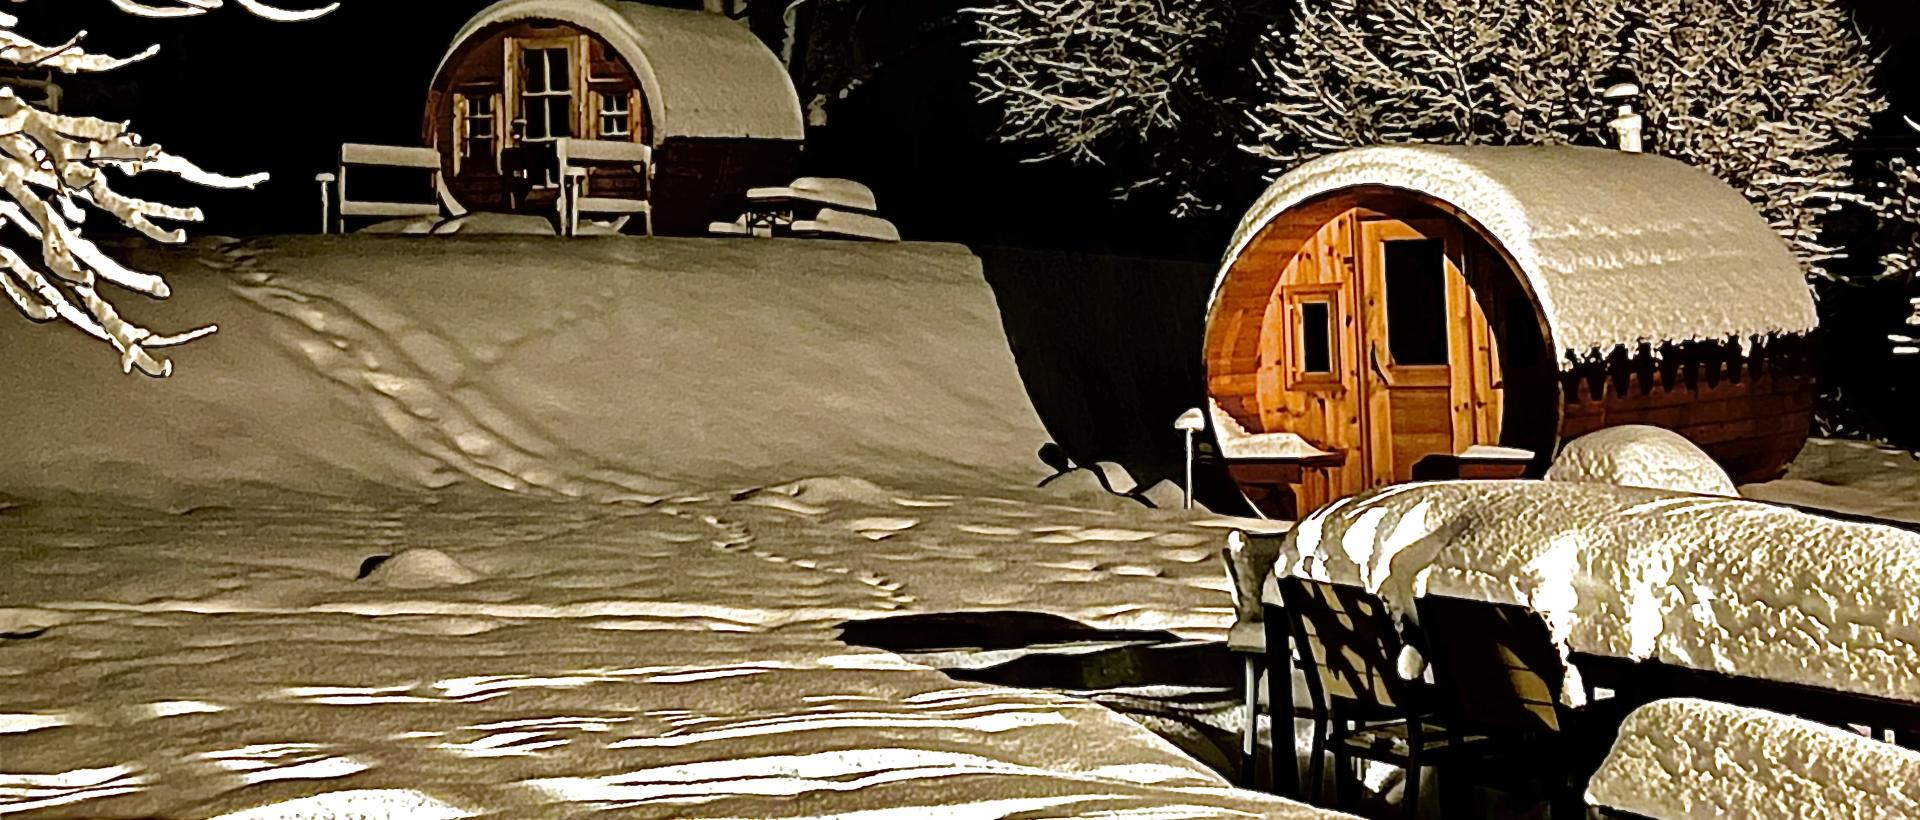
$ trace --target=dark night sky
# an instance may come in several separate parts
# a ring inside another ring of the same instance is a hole
[[[22,30],[44,42],[60,40],[79,29],[92,30],[91,47],[119,54],[160,42],[162,55],[71,94],[68,112],[131,119],[143,134],[214,169],[229,172],[269,170],[275,178],[261,193],[182,192],[213,215],[208,230],[235,232],[312,229],[318,205],[312,175],[328,167],[340,141],[417,144],[427,82],[444,48],[462,22],[491,0],[447,0],[405,3],[345,0],[341,11],[313,23],[274,25],[233,9],[181,20],[132,20],[114,11],[107,0],[32,0],[7,10],[23,17]],[[883,210],[912,210],[901,222],[911,237],[1019,242],[1037,238],[1050,218],[1126,237],[1152,221],[1151,215],[1114,212],[1101,197],[1069,192],[1098,189],[1078,170],[1015,163],[1008,151],[984,144],[985,121],[972,111],[963,77],[946,76],[929,87],[895,88],[866,109],[875,124],[846,145],[810,145],[815,164],[880,163],[879,167],[812,169],[867,178],[880,195]],[[1882,85],[1896,108],[1877,129],[1881,151],[1911,145],[1894,113],[1920,114],[1920,5],[1906,0],[1853,0],[1863,28],[1883,52]],[[1218,253],[1213,237],[1195,236],[1180,251],[1197,254]],[[972,198],[928,195],[916,189],[944,186],[980,191]],[[965,63],[949,52],[938,60]]]

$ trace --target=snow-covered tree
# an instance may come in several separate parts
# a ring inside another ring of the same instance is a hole
[[[1299,0],[1293,32],[1269,36],[1259,64],[1269,98],[1251,112],[1254,128],[1245,148],[1272,161],[1274,175],[1302,160],[1343,148],[1381,142],[1433,142],[1479,144],[1600,143],[1608,112],[1597,92],[1622,74],[1638,77],[1651,150],[1708,169],[1747,195],[1813,271],[1836,254],[1818,238],[1825,214],[1852,189],[1845,149],[1884,104],[1871,85],[1875,59],[1838,0],[1554,0],[1525,4],[1494,0]]]
[[[1876,59],[1848,11],[1835,0],[1634,0],[1619,3],[1611,18],[1620,35],[1612,57],[1638,73],[1647,92],[1642,104],[1655,151],[1708,169],[1744,193],[1790,243],[1815,276],[1827,274],[1821,263],[1841,255],[1820,240],[1830,208],[1848,199],[1855,185],[1846,151],[1886,104],[1872,86]]]
[[[1605,64],[1604,0],[1550,0],[1540,3],[1512,3],[1493,0],[1301,0],[1292,33],[1269,32],[1257,61],[1265,98],[1248,113],[1254,129],[1244,148],[1271,161],[1274,174],[1313,157],[1357,146],[1386,143],[1549,144],[1598,141],[1603,120],[1594,87]]]
[[[1920,164],[1903,156],[1888,163],[1889,174],[1875,203],[1880,230],[1886,249],[1880,259],[1880,277],[1905,283],[1910,294],[1920,282]],[[1920,295],[1911,299],[1912,310],[1906,322],[1907,330],[1889,335],[1897,355],[1920,355]],[[1907,124],[1920,132],[1920,124],[1909,118]]]
[[[96,288],[103,281],[156,298],[167,298],[171,289],[160,276],[123,267],[82,234],[89,210],[104,213],[125,226],[167,244],[186,241],[184,232],[155,221],[196,222],[204,219],[200,209],[171,206],[127,196],[112,189],[109,170],[129,176],[150,172],[174,175],[196,184],[220,188],[251,188],[266,180],[266,174],[232,177],[211,173],[144,140],[125,123],[48,113],[23,100],[11,87],[0,86],[0,220],[18,232],[8,237],[38,250],[27,253],[0,243],[0,287],[27,318],[39,322],[61,321],[112,345],[120,354],[123,369],[163,378],[171,373],[171,361],[152,352],[214,333],[214,325],[164,336],[122,317],[113,303]],[[69,73],[109,71],[144,59],[156,52],[153,48],[126,58],[89,53],[81,45],[84,32],[59,45],[43,46],[16,32],[18,17],[0,12],[0,62]],[[222,7],[222,0],[112,0],[117,8],[132,15],[155,18],[198,15]],[[328,14],[335,6],[292,12],[252,0],[234,0],[237,5],[265,19],[290,22]]]
[[[1171,188],[1176,211],[1213,209],[1221,203],[1204,201],[1195,184],[1223,158],[1234,160],[1229,126],[1238,103],[1231,79],[1218,70],[1223,51],[1231,52],[1238,28],[1248,22],[1263,26],[1261,0],[1006,0],[965,11],[979,25],[980,35],[974,42],[977,99],[999,113],[999,139],[1027,147],[1030,162],[1054,159],[1110,166],[1124,195],[1143,188]]]

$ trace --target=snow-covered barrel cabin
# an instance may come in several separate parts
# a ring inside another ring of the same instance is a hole
[[[1676,431],[1704,449],[1739,483],[1776,478],[1809,437],[1816,386],[1815,309],[1796,257],[1743,196],[1708,173],[1671,159],[1594,148],[1385,146],[1352,150],[1307,163],[1276,180],[1248,211],[1226,254],[1211,297],[1204,345],[1211,418],[1220,457],[1250,504],[1267,516],[1290,519],[1369,488],[1415,479],[1521,477],[1543,473],[1559,444],[1606,426],[1648,424]]]
[[[459,31],[432,80],[424,126],[427,143],[441,153],[447,195],[467,211],[553,214],[559,192],[554,172],[555,139],[566,138],[647,144],[653,148],[652,180],[629,167],[590,167],[587,196],[650,202],[655,234],[702,235],[711,221],[731,219],[741,213],[748,188],[784,184],[794,178],[804,139],[804,119],[792,81],[778,57],[743,25],[718,14],[616,0],[504,0],[482,10]]]

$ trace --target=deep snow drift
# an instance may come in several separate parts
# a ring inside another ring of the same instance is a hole
[[[1099,628],[1161,629],[1218,640],[1232,620],[1217,550],[1229,521],[1142,509],[1066,478],[1037,491],[1039,430],[975,261],[960,248],[714,240],[348,239],[194,246],[183,255],[143,252],[136,261],[166,270],[178,295],[168,304],[132,308],[160,327],[217,320],[222,333],[179,352],[172,381],[122,378],[100,346],[63,329],[0,321],[12,436],[0,459],[0,697],[0,815],[88,817],[339,814],[566,816],[617,806],[638,817],[954,816],[1317,817],[1319,810],[1237,789],[1139,724],[1080,697],[962,682],[898,655],[842,641],[842,623],[913,613],[1044,611]]]

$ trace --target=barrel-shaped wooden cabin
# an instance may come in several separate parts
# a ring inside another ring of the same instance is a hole
[[[459,31],[432,81],[424,126],[428,143],[440,151],[448,196],[467,211],[555,214],[560,180],[555,177],[555,144],[561,138],[643,143],[653,147],[653,177],[629,168],[591,168],[590,196],[649,200],[656,234],[701,234],[712,220],[731,220],[741,213],[747,188],[788,183],[795,176],[804,134],[804,120],[794,87],[781,61],[744,26],[721,15],[618,0],[503,0],[481,11]]]
[[[1207,381],[1217,450],[1248,500],[1265,515],[1290,518],[1372,487],[1420,478],[1517,476],[1542,472],[1560,443],[1606,426],[1644,423],[1674,430],[1701,446],[1741,482],[1775,478],[1809,436],[1815,392],[1814,306],[1795,255],[1742,196],[1706,172],[1667,158],[1590,148],[1391,146],[1348,151],[1305,164],[1277,180],[1249,211],[1231,243],[1212,295],[1205,342]]]

